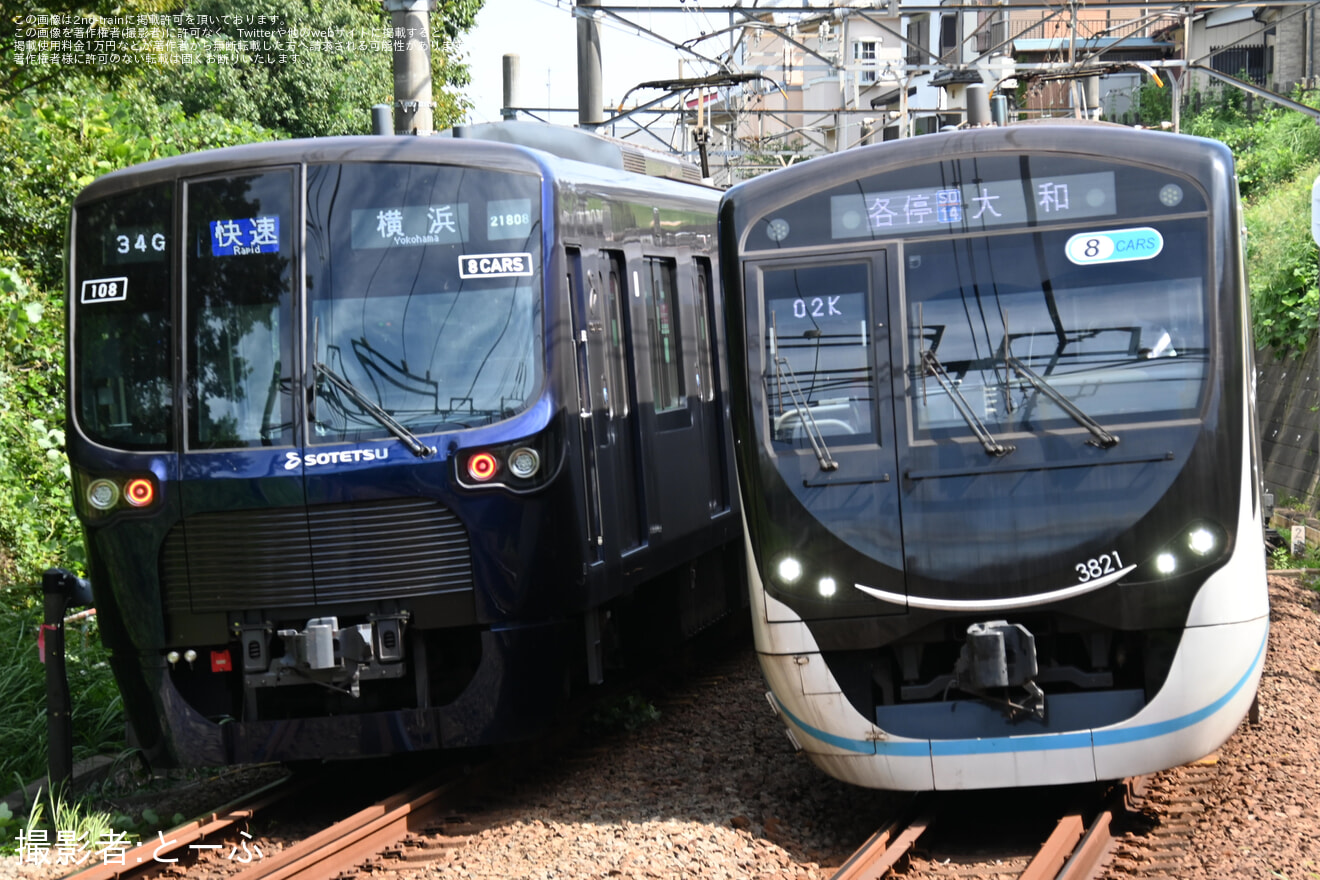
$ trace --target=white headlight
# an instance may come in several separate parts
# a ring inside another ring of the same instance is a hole
[[[1162,574],[1171,574],[1177,569],[1177,561],[1175,556],[1171,553],[1166,552],[1159,555],[1156,559],[1155,563],[1158,572]]]
[[[113,481],[106,479],[99,479],[92,482],[87,489],[87,498],[90,505],[99,510],[107,510],[111,508],[117,503],[119,496],[119,488]]]
[[[1201,555],[1205,555],[1211,552],[1216,546],[1216,540],[1214,534],[1209,530],[1205,528],[1198,528],[1190,533],[1188,537],[1188,546],[1195,552]]]
[[[818,592],[823,597],[829,597],[835,595],[837,588],[837,584],[834,578],[830,577],[822,577],[818,583]]]
[[[539,455],[535,450],[527,447],[520,447],[512,452],[508,460],[508,465],[511,472],[516,476],[524,479],[529,478],[537,472],[540,464]]]
[[[803,573],[803,569],[801,563],[797,560],[791,557],[785,557],[778,563],[777,570],[778,578],[783,582],[787,584],[792,584],[797,582],[801,577]]]

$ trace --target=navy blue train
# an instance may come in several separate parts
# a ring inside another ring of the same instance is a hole
[[[977,788],[1066,783],[1145,773],[1198,758],[1222,744],[1249,709],[1263,665],[1268,624],[1240,214],[1231,155],[1221,143],[1102,125],[1024,125],[937,135],[852,150],[741,184],[724,195],[720,221],[735,436],[747,533],[754,634],[772,702],[794,740],[829,774],[861,785],[909,790]]]
[[[514,125],[476,128],[454,138],[338,138],[251,145],[156,161],[104,176],[82,191],[73,208],[69,267],[68,448],[100,622],[136,737],[160,762],[190,765],[353,756],[506,742],[538,731],[570,692],[742,607],[741,535],[726,414],[715,225],[718,195],[684,165],[582,133]]]

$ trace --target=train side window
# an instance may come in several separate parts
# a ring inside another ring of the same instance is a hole
[[[699,392],[700,399],[707,402],[714,400],[717,381],[715,372],[713,312],[711,306],[711,265],[709,260],[698,257],[695,261],[696,277],[696,299],[697,357]]]
[[[630,390],[628,385],[625,346],[625,329],[622,316],[623,292],[618,257],[611,253],[606,292],[606,304],[608,367],[610,374],[610,386],[614,395],[611,405],[610,417],[626,417],[630,411]]]
[[[653,401],[657,413],[683,408],[681,333],[677,305],[674,264],[670,261],[647,258],[650,280],[647,309]]]
[[[575,362],[577,366],[577,374],[579,389],[579,405],[583,413],[590,414],[595,404],[592,393],[592,383],[590,373],[590,360],[585,349],[584,342],[577,339],[574,331],[574,348],[576,352]],[[581,291],[579,287],[581,272],[580,253],[575,249],[569,249],[567,253],[569,268],[566,279],[570,296],[580,301]]]

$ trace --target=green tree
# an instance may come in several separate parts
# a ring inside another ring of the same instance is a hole
[[[197,22],[208,21],[211,33],[195,36],[181,30],[178,40],[182,54],[192,55],[192,63],[181,63],[151,78],[153,91],[161,100],[178,102],[188,114],[211,110],[296,137],[367,133],[370,128],[369,108],[376,103],[391,103],[393,86],[390,20],[377,0],[266,0],[259,15],[232,0],[194,0],[185,9]],[[437,128],[459,122],[466,105],[457,88],[469,82],[468,68],[450,49],[452,39],[472,26],[482,0],[445,0],[432,16],[432,59]],[[241,50],[244,43],[253,43],[253,31],[269,31],[271,38],[257,37],[258,49]]]
[[[174,0],[48,0],[42,3],[31,0],[0,0],[0,105],[23,95],[62,89],[69,81],[83,78],[90,74],[96,76],[103,88],[113,87],[125,78],[130,78],[140,71],[135,63],[99,66],[83,64],[32,64],[19,47],[41,37],[43,21],[47,27],[50,15],[75,16],[95,22],[104,22],[108,19],[165,12]]]

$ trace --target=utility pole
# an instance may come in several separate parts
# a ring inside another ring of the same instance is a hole
[[[600,0],[579,0],[577,7],[577,53],[579,126],[586,129],[594,129],[604,122],[603,110],[604,106],[599,20]]]
[[[519,100],[520,56],[516,54],[504,54],[502,58],[502,99],[501,116],[504,121],[512,121],[516,119]]]
[[[383,0],[384,10],[390,13],[393,31],[394,108],[395,134],[431,135],[434,130],[431,64],[431,36],[430,19],[438,0]]]

